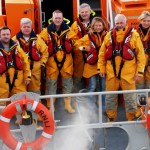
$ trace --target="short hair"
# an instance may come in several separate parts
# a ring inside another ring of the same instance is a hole
[[[61,13],[63,17],[63,12],[58,9],[56,10],[52,13],[52,17],[53,17],[55,13]]]
[[[94,17],[92,20],[91,24],[91,28],[93,28],[94,24],[97,22],[101,22],[103,26],[103,30],[106,30],[106,24],[102,18],[100,17]]]
[[[11,29],[7,26],[3,26],[0,28],[0,32],[3,30],[9,30],[11,33]]]
[[[32,24],[32,20],[28,18],[22,18],[20,21],[20,25],[30,23]]]
[[[82,3],[79,7],[79,10],[83,8],[88,7],[89,9],[90,10],[91,10],[91,6],[90,5],[86,3]]]
[[[138,18],[140,21],[146,18],[146,17],[150,17],[150,12],[148,11],[143,11],[139,17]]]
[[[117,14],[114,19],[115,23],[118,18],[123,18],[126,23],[127,19],[125,15],[121,14]]]

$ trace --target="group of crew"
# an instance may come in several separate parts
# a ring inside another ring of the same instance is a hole
[[[115,27],[109,31],[107,28],[105,22],[101,17],[94,17],[91,12],[90,4],[84,3],[79,6],[79,16],[75,22],[69,27],[63,19],[63,12],[56,10],[52,13],[52,20],[49,25],[45,28],[37,35],[32,28],[32,21],[28,18],[22,18],[20,22],[20,31],[11,39],[11,31],[8,26],[1,27],[0,32],[0,98],[7,98],[14,94],[21,92],[33,92],[41,94],[41,79],[46,81],[44,94],[49,95],[56,94],[59,79],[61,76],[62,93],[66,94],[74,92],[77,93],[81,89],[86,87],[88,92],[93,92],[97,90],[97,86],[99,83],[99,91],[133,90],[137,89],[150,88],[150,12],[144,11],[139,17],[139,24],[134,28],[128,25],[126,17],[122,14],[117,14],[114,19]],[[138,108],[136,98],[136,94],[130,93],[124,94],[126,117],[128,121],[132,120],[136,117]],[[115,121],[117,117],[117,94],[107,94],[105,98],[105,105],[108,121]],[[75,111],[71,104],[71,97],[64,98],[65,109],[70,113],[74,113]],[[90,96],[87,102],[90,105],[96,104],[95,103]],[[47,101],[47,107],[51,107],[48,99]],[[1,102],[1,106],[6,104]]]

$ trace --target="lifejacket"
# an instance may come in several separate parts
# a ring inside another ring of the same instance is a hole
[[[51,56],[57,52],[58,50],[62,50],[68,54],[72,52],[72,43],[70,39],[68,37],[67,32],[59,37],[60,39],[60,45],[58,45],[55,39],[55,37],[50,31],[48,35],[49,37],[49,39],[47,43],[48,47],[49,56]]]
[[[81,38],[85,35],[87,34],[87,30],[84,26],[82,22],[81,22],[79,18],[77,18],[78,32],[77,34],[79,38]]]
[[[47,28],[48,37],[49,37],[47,42],[49,54],[49,57],[53,56],[59,70],[61,70],[66,59],[66,54],[70,54],[72,51],[72,43],[70,39],[68,37],[68,35],[67,35],[70,30],[67,24],[63,21],[60,27],[60,29],[57,33],[55,26],[56,25],[52,22]]]
[[[48,33],[49,40],[48,38],[47,44],[48,48],[49,56],[52,56],[54,52],[54,46],[55,48],[57,44],[55,38],[53,34],[50,33],[52,32],[48,32],[49,34]]]
[[[100,47],[101,43],[102,44],[102,40],[103,41],[106,34],[106,31],[102,31],[101,35],[100,39],[101,37],[101,42],[100,41],[98,45],[96,42],[96,39],[94,35],[95,34],[88,34],[88,36],[90,40],[90,50],[86,55],[85,53],[86,57],[85,55],[86,59],[86,63],[90,64],[91,65],[95,65],[93,64],[97,63],[98,59],[98,55]]]
[[[143,41],[143,37],[141,37],[143,35],[142,31],[140,27],[140,25],[139,25],[135,27],[137,28],[136,29],[140,36],[141,38],[141,40],[143,44],[145,54],[150,55],[150,30],[147,32],[149,32],[148,35],[147,40]]]
[[[8,69],[12,67],[16,69],[14,70],[23,70],[23,64],[20,57],[19,56],[17,48],[14,48],[13,51],[12,49],[8,55],[4,50],[0,48],[0,74],[1,74],[5,73]]]
[[[64,45],[62,46],[65,51],[67,54],[72,53],[72,42],[68,37],[67,33],[65,33],[65,36],[64,34],[60,40],[60,45]]]
[[[142,41],[144,49],[145,54],[150,55],[150,39],[149,39],[145,41]]]
[[[19,38],[18,40],[21,47],[28,56],[32,61],[39,61],[41,58],[42,57],[37,48],[36,44],[36,40],[34,37],[33,39],[31,38],[29,42],[26,43],[24,40]]]
[[[110,39],[111,38],[109,46],[106,49],[105,56],[106,60],[109,60],[113,58],[114,57],[119,55],[120,56],[125,60],[133,60],[135,56],[134,50],[131,46],[130,44],[130,40],[132,35],[133,29],[130,27],[128,27],[127,31],[124,38],[122,42],[118,43],[116,40],[116,29],[114,29],[111,31],[111,35]]]
[[[79,17],[77,18],[78,32],[77,34],[79,38],[81,38],[88,33],[88,31],[91,25],[90,24],[92,20],[93,19],[95,14],[92,12],[90,15],[89,21],[89,25],[86,27],[84,26],[82,22],[83,20],[79,14]]]
[[[86,62],[91,65],[95,65],[93,64],[97,63],[98,59],[98,54],[100,46],[97,45],[95,41],[96,41],[95,36],[92,34],[88,34],[90,41],[91,45],[90,43],[91,47],[90,45],[90,50],[87,55]]]

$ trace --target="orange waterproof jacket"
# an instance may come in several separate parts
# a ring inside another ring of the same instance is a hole
[[[65,46],[64,43],[61,42],[63,37],[66,36],[64,37],[68,38],[68,33],[70,30],[70,28],[63,22],[60,28],[60,32],[59,33],[55,31],[54,25],[52,22],[46,29],[45,27],[39,35],[47,44],[49,42],[50,38],[53,38],[53,51],[51,55],[50,53],[46,66],[46,74],[47,78],[51,78],[49,77],[53,75],[54,80],[58,75],[58,72],[62,72],[61,73],[63,77],[65,76],[66,78],[65,74],[68,74],[68,77],[72,76],[73,72],[73,64],[72,51],[69,52],[69,53],[65,50]],[[70,44],[72,44],[71,42],[70,40]]]
[[[76,48],[76,49],[80,50],[79,49],[80,46],[85,47],[89,46],[92,47],[93,47],[94,44],[94,48],[96,52],[97,50],[97,54],[98,56],[100,46],[102,45],[103,40],[106,33],[106,31],[104,31],[100,34],[101,33],[91,33],[90,35],[86,34],[84,37],[79,40],[76,41],[74,45]],[[88,62],[85,62],[83,74],[83,77],[88,78],[89,78],[94,75],[97,74],[97,62],[93,64],[89,64]],[[85,57],[89,56],[88,55],[88,53],[87,53]],[[96,49],[95,45],[96,43],[96,45],[98,49]],[[92,38],[92,41],[91,38],[89,36],[93,37]]]
[[[115,62],[116,76],[118,76],[122,60],[125,62],[121,71],[121,78],[132,84],[133,83],[135,82],[135,75],[142,76],[143,76],[145,65],[145,58],[144,49],[139,35],[136,30],[133,29],[132,32],[133,32],[131,37],[132,38],[128,39],[133,50],[134,48],[135,55],[134,59],[130,60],[123,60],[123,58],[119,55],[114,57]],[[108,60],[106,60],[105,55],[107,48],[110,44],[111,38],[111,32],[108,32],[100,49],[98,63],[98,71],[101,73],[106,73],[106,79],[109,80],[114,77],[115,77],[114,71],[112,63],[112,59]],[[116,41],[118,42],[122,42],[126,33],[127,29],[128,31],[128,26],[126,26],[125,29],[122,29],[116,32]]]

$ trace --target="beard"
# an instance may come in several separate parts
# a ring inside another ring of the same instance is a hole
[[[1,42],[6,45],[8,44],[8,46],[10,41],[7,37],[7,39],[1,39]]]

